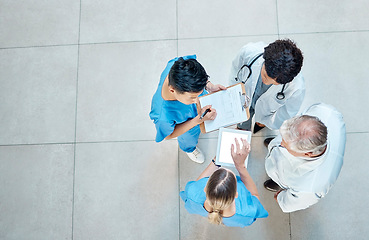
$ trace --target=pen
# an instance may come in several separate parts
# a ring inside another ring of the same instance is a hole
[[[206,109],[204,113],[200,116],[200,120],[209,112],[211,111],[209,107],[208,109]]]

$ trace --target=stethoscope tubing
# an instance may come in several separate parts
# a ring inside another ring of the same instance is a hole
[[[248,65],[249,64],[244,64],[237,73],[236,77],[235,78],[236,81],[239,81],[239,79],[237,77],[240,71],[245,67],[247,67],[249,69],[249,73],[245,81],[241,81],[244,84],[246,84],[247,81],[250,77],[252,73],[252,71],[251,67],[256,60],[264,54],[262,53],[261,53],[252,60],[252,62]],[[276,99],[281,100],[285,99],[284,89],[286,84],[283,84],[282,89],[281,91],[277,93],[276,98]]]

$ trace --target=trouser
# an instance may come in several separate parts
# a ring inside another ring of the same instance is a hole
[[[194,151],[198,142],[199,136],[201,131],[200,130],[200,126],[198,125],[181,135],[177,138],[179,145],[180,149],[181,149],[185,152],[189,152],[189,153]]]
[[[254,117],[255,112],[254,108],[250,107],[249,109],[250,117],[247,121],[237,124],[237,126],[239,129],[248,130],[246,131],[251,131],[252,121],[253,115]]]

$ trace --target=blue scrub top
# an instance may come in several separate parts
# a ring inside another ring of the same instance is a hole
[[[151,110],[149,115],[151,120],[154,122],[157,132],[155,141],[160,142],[173,132],[176,124],[179,124],[185,122],[194,118],[197,116],[197,111],[196,104],[187,105],[175,100],[173,101],[168,101],[163,99],[161,94],[164,81],[173,65],[179,58],[175,58],[170,60],[161,75],[159,84],[157,90],[154,95],[152,99]],[[196,55],[190,55],[188,56],[184,56],[183,59],[196,59]],[[205,90],[199,95],[201,96],[207,94]]]
[[[239,176],[237,176],[237,188],[238,196],[235,200],[236,208],[236,212],[234,216],[228,217],[223,217],[223,224],[227,226],[234,227],[243,227],[251,225],[257,218],[265,218],[268,216],[268,212],[264,208],[258,199],[249,192],[241,180]],[[207,218],[208,212],[204,207],[204,203],[206,199],[206,195],[204,189],[208,181],[209,177],[201,179],[197,181],[191,181],[186,184],[185,191],[180,191],[180,196],[185,203],[185,207],[190,214],[197,214]]]

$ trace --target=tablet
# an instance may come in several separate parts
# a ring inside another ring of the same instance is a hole
[[[235,137],[239,142],[241,149],[243,145],[241,139],[246,139],[251,145],[251,131],[238,130],[236,129],[220,128],[219,132],[218,143],[216,159],[216,164],[222,165],[223,166],[227,166],[234,167],[234,163],[231,154],[231,145],[234,144],[234,148],[236,149],[235,141]],[[248,155],[245,162],[245,167],[247,168],[248,159]]]

